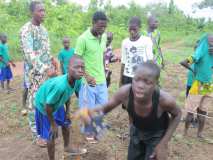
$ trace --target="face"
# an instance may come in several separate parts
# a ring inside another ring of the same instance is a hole
[[[75,58],[77,59],[74,59],[74,60],[70,62],[69,67],[69,75],[70,75],[75,79],[81,79],[79,78],[83,77],[85,70],[85,66],[83,60],[79,59]]]
[[[150,18],[149,21],[149,27],[153,29],[157,29],[158,27],[158,20],[154,18]]]
[[[70,46],[70,40],[67,38],[66,37],[63,41],[64,48],[69,48]]]
[[[134,95],[136,99],[142,99],[140,100],[146,99],[152,95],[157,84],[157,81],[155,76],[152,70],[146,67],[145,66],[142,70],[141,68],[136,69],[134,79],[133,77],[132,87]]]
[[[129,24],[128,31],[129,29],[130,38],[134,39],[134,38],[138,37],[140,28],[137,24]]]
[[[93,29],[97,34],[98,35],[102,35],[104,33],[107,26],[107,21],[105,20],[98,20],[98,21],[93,23]]]
[[[213,35],[209,35],[211,36],[208,36],[209,50],[209,52],[212,56],[213,54]]]
[[[7,36],[3,36],[1,37],[1,41],[4,45],[4,43],[7,43]]]
[[[45,15],[45,11],[44,6],[43,4],[37,4],[35,7],[34,11],[33,12],[33,17],[38,23],[42,23],[44,19]]]

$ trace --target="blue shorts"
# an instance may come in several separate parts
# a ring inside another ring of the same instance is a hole
[[[10,66],[6,66],[6,67],[0,69],[0,81],[11,80],[13,77],[12,72]]]
[[[35,115],[36,129],[37,133],[41,138],[46,140],[50,140],[51,138],[52,133],[50,131],[50,125],[51,127],[48,117],[49,116],[42,114],[36,107],[35,111]],[[64,106],[61,106],[58,111],[57,110],[54,114],[54,119],[57,125],[60,126],[65,127],[69,127],[71,123],[71,121],[67,119],[66,120],[66,115]]]

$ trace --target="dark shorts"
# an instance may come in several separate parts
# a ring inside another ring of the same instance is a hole
[[[156,132],[142,132],[134,126],[132,124],[130,127],[130,140],[128,150],[128,160],[149,160],[149,158],[153,152],[156,146],[160,141],[163,137],[165,133],[165,130],[161,130]]]
[[[12,72],[10,66],[6,66],[6,67],[0,69],[0,81],[11,80],[13,77]]]

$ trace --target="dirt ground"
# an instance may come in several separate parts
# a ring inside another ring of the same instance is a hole
[[[22,75],[21,77],[22,69],[22,63],[18,63],[17,68],[13,71],[15,74],[14,80],[12,82],[12,87],[17,89],[14,93],[8,94],[1,91],[0,96],[0,160],[48,160],[46,148],[40,148],[34,144],[27,122],[27,117],[22,117],[20,113],[22,106]],[[87,144],[74,128],[72,131],[72,142],[81,141],[82,147],[86,147],[88,149],[88,153],[82,157],[73,157],[68,160],[125,160],[127,155],[128,139],[122,139],[119,137],[128,132],[128,120],[127,113],[119,107],[106,117],[106,121],[111,127],[104,138],[97,144]],[[169,160],[213,160],[213,145],[196,139],[196,129],[191,128],[188,137],[182,137],[183,125],[181,122],[169,145]],[[171,64],[167,64],[166,71],[162,71],[161,87],[170,92],[177,100],[181,107],[183,106],[185,90],[185,70],[178,65]],[[112,84],[109,90],[110,95],[117,90],[119,76],[120,64],[111,64],[113,72]],[[213,119],[208,119],[205,131],[206,137],[213,139]],[[61,135],[57,142],[56,149],[56,156],[58,160],[62,160],[63,146]],[[74,102],[72,106],[76,106],[76,102]]]

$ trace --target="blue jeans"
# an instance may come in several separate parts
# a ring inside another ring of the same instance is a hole
[[[82,84],[80,89],[79,96],[79,104],[80,108],[88,107],[89,109],[93,109],[98,105],[102,105],[106,103],[107,103],[108,99],[108,91],[106,83],[102,83],[104,84],[97,84],[97,85],[93,87],[86,84]],[[102,126],[102,121],[103,121],[102,117],[95,117],[92,123],[89,125],[87,125],[85,126],[84,131],[86,135],[93,135],[96,130],[94,127],[93,123],[95,123],[96,126]]]

